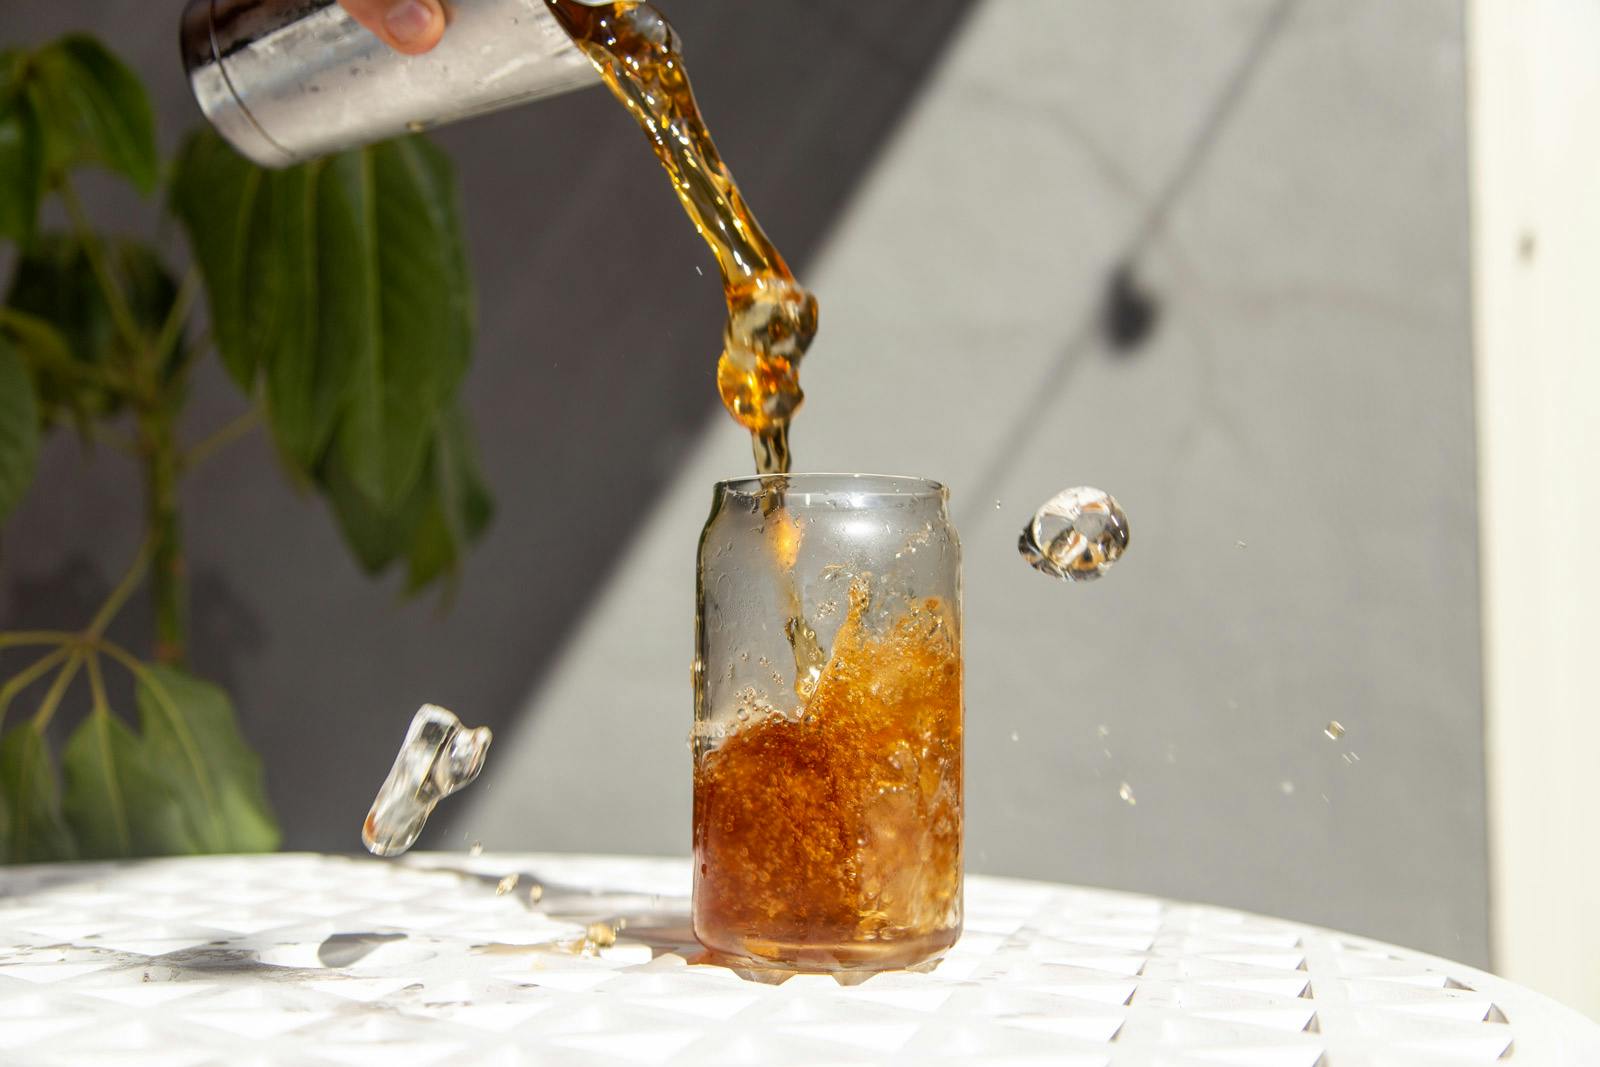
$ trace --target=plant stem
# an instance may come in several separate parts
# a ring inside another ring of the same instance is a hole
[[[64,172],[59,178],[56,189],[72,222],[75,233],[81,243],[105,299],[118,332],[131,353],[142,349],[142,339],[123,292],[110,270],[101,241],[93,229],[82,203],[69,177]]]
[[[33,728],[42,735],[83,663],[86,653],[81,646],[72,650],[67,661],[48,690],[33,719]]]
[[[182,457],[177,445],[170,415],[162,409],[140,413],[140,444],[143,457],[153,600],[156,626],[155,659],[166,664],[182,664],[186,659],[187,615],[187,593],[186,570],[182,547],[178,492]]]
[[[141,545],[133,563],[99,609],[83,635],[86,640],[93,641],[99,638],[148,571],[154,547],[153,539],[148,537]]]
[[[256,427],[262,421],[259,409],[252,407],[195,444],[183,455],[182,468],[185,472],[192,469],[218,451],[242,437]]]
[[[0,689],[0,723],[2,723],[10,704],[20,692],[65,659],[72,651],[68,645],[63,646],[48,654],[11,678]]]
[[[98,652],[94,650],[98,642],[89,645],[86,659],[92,700],[91,713],[97,715],[110,715],[110,707],[105,688],[102,670]]]
[[[132,850],[132,838],[126,803],[121,790],[116,787],[110,749],[111,712],[105,689],[99,654],[91,649],[87,654],[87,670],[91,692],[91,721],[106,757],[100,765],[107,782],[108,814],[115,829],[124,855]]]
[[[33,646],[64,645],[76,640],[78,635],[64,631],[17,631],[0,634],[0,648]]]
[[[163,366],[181,334],[200,284],[200,278],[197,268],[191,266],[185,274],[166,318],[163,322],[149,353],[149,363],[154,372]],[[191,359],[198,354],[198,350],[189,354]]]

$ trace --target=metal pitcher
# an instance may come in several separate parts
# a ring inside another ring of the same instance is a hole
[[[398,55],[352,19],[334,0],[191,0],[182,16],[181,50],[192,90],[206,118],[242,154],[264,166],[282,167],[383,139],[599,83],[598,75],[542,0],[447,0],[448,32],[434,50],[422,56]]]

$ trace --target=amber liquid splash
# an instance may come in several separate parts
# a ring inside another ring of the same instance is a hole
[[[698,760],[694,783],[696,872],[694,929],[701,943],[734,961],[826,971],[899,967],[937,957],[960,933],[962,869],[962,670],[959,639],[947,605],[937,598],[920,598],[879,633],[867,623],[867,584],[860,578],[851,587],[849,612],[813,691],[794,717],[775,712],[742,725]]]
[[[591,6],[574,0],[547,0],[550,8],[647,135],[686,212],[718,261],[728,308],[723,350],[717,368],[718,391],[728,411],[751,432],[758,474],[775,474],[789,471],[788,426],[803,398],[796,371],[817,330],[817,300],[801,287],[750,211],[700,116],[675,31],[653,5],[625,0]]]

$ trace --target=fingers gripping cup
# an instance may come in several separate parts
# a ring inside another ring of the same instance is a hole
[[[919,479],[862,475],[792,475],[719,483],[700,545],[696,626],[694,760],[694,931],[707,949],[748,966],[817,971],[875,970],[915,965],[936,958],[958,938],[962,923],[963,723],[959,543],[947,516],[945,487]]]

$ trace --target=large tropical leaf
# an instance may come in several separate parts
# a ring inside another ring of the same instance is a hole
[[[238,157],[213,133],[201,132],[182,151],[172,189],[172,208],[184,226],[207,283],[213,334],[233,376],[248,391],[262,380],[269,422],[282,454],[326,495],[348,543],[363,568],[375,574],[399,559],[409,559],[413,588],[455,571],[466,545],[482,532],[491,507],[455,402],[470,354],[473,308],[453,178],[447,159],[421,138],[407,138],[282,171],[264,171]]]
[[[337,452],[331,454],[318,473],[318,487],[325,496],[347,544],[363,571],[370,575],[376,575],[407,554],[430,507],[426,485],[421,480],[398,506],[386,507],[370,500],[342,467]]]
[[[146,91],[137,76],[98,41],[86,35],[74,34],[60,39],[25,58],[21,86],[38,115],[44,135],[46,168],[52,173],[84,165],[100,165],[129,179],[142,193],[154,190],[159,172],[153,113]]]
[[[0,333],[0,519],[4,518],[21,498],[33,479],[39,439],[39,418],[32,381],[17,350],[4,333]]]
[[[44,141],[37,115],[27,95],[13,81],[22,61],[21,53],[9,53],[0,57],[0,235],[25,243],[34,232],[44,181]]]
[[[342,468],[367,497],[388,511],[401,507],[422,471],[435,418],[453,402],[470,355],[472,307],[453,184],[447,160],[424,141],[413,137],[272,173],[245,163],[209,131],[197,134],[181,153],[172,191],[172,208],[183,224],[206,279],[214,334],[227,365],[247,389],[259,373],[265,380],[271,426],[283,452],[308,475],[321,465],[330,446],[339,450]]]
[[[472,311],[464,249],[456,215],[453,177],[447,159],[423,139],[410,138],[370,148],[360,169],[329,167],[349,194],[353,215],[358,208],[371,244],[362,275],[375,284],[359,296],[365,313],[356,320],[363,335],[375,343],[360,347],[351,411],[341,424],[337,448],[356,483],[370,498],[387,504],[403,499],[422,467],[434,421],[452,404],[470,357]]]
[[[75,834],[82,858],[90,859],[194,853],[200,845],[172,785],[152,765],[148,747],[123,721],[101,708],[86,717],[70,737],[61,755],[64,783],[62,805],[65,820]]]
[[[0,790],[4,795],[8,820],[0,829],[0,855],[9,862],[42,862],[74,858],[75,850],[72,836],[62,817],[58,785],[47,742],[30,720],[14,727],[0,738]]]
[[[343,469],[336,451],[321,472],[321,483],[348,544],[367,573],[378,574],[400,559],[407,560],[407,593],[416,593],[440,578],[455,580],[468,549],[481,537],[493,516],[493,502],[481,475],[467,420],[460,411],[450,411],[438,419],[423,476],[399,507],[387,510],[368,498]]]
[[[210,326],[220,357],[238,385],[249,391],[257,376],[259,352],[244,324],[255,295],[246,291],[247,262],[253,251],[260,252],[251,240],[259,189],[272,172],[258,168],[232,150],[220,137],[208,133],[190,137],[179,154],[172,183],[169,203],[191,237],[191,245],[206,280],[210,306]]]
[[[143,352],[130,352],[128,340],[119,333],[102,290],[95,277],[88,251],[75,236],[57,232],[41,233],[19,258],[6,300],[8,307],[52,326],[77,361],[86,369],[100,370],[138,358]],[[142,348],[156,339],[177,298],[178,287],[159,255],[147,245],[135,241],[117,239],[104,242],[107,267],[125,297]],[[185,349],[182,337],[168,356],[169,367],[184,359]],[[62,401],[48,387],[43,391],[47,403]]]
[[[114,400],[97,370],[77,360],[61,332],[51,323],[16,308],[0,305],[0,344],[9,341],[32,376],[39,399],[40,423],[48,427],[67,415],[86,437],[93,416],[112,405]]]
[[[469,547],[479,539],[493,517],[493,501],[484,482],[466,418],[457,411],[444,416],[431,454],[427,481],[429,501],[412,541],[408,557],[408,591],[416,592],[441,577],[455,579]]]
[[[201,852],[267,852],[277,847],[280,835],[263,787],[261,765],[238,731],[230,701],[223,691],[170,666],[150,665],[138,675],[137,699],[144,742],[145,765],[170,786],[191,836]]]

